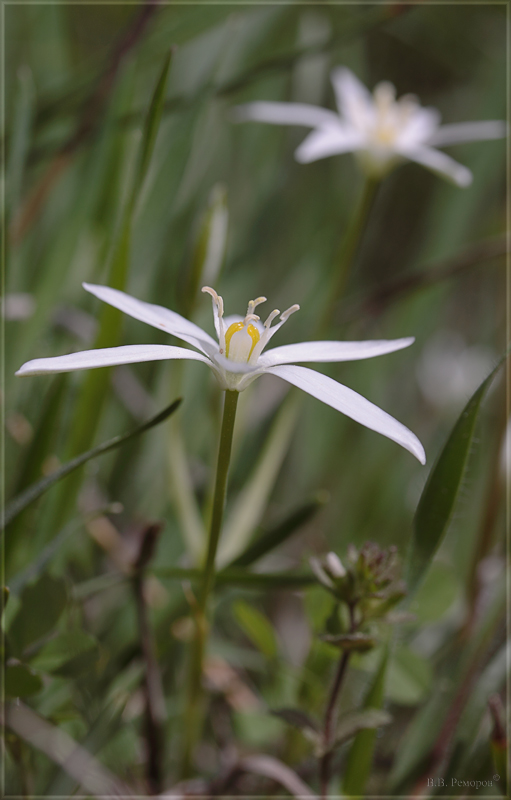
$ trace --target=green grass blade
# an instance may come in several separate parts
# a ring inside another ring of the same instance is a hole
[[[412,540],[407,563],[407,584],[410,598],[415,592],[426,573],[433,558],[448,529],[462,482],[464,478],[473,440],[475,428],[482,402],[491,383],[504,362],[504,357],[472,396],[459,417],[444,447],[431,471],[420,499],[414,519]]]
[[[230,563],[229,568],[246,567],[250,565],[284,542],[297,531],[300,527],[308,522],[326,502],[326,493],[318,492],[310,501],[304,504],[294,511],[281,522],[268,530],[248,547],[239,557]]]
[[[125,434],[119,435],[91,449],[69,461],[50,475],[33,484],[9,503],[6,508],[2,522],[2,529],[29,505],[40,497],[51,487],[91,459],[117,448],[126,442],[164,421],[177,410],[181,402],[180,397],[168,407],[144,424]]]

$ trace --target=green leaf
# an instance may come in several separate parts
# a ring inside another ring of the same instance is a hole
[[[277,654],[277,644],[273,628],[267,618],[260,612],[252,606],[241,600],[233,604],[233,613],[238,623],[247,637],[268,659],[273,659]]]
[[[371,768],[376,734],[376,730],[361,730],[357,735],[350,749],[346,764],[343,785],[343,794],[350,796],[358,796],[363,795],[365,787]],[[375,675],[373,682],[368,691],[363,704],[364,710],[371,709],[381,709],[383,704],[388,660],[388,647],[384,652],[378,669]]]
[[[320,636],[320,639],[343,650],[351,652],[365,652],[376,646],[376,642],[373,637],[362,633],[355,633],[353,634],[325,634]]]
[[[420,623],[438,622],[449,609],[458,596],[461,589],[459,577],[451,566],[437,560],[433,562],[423,582],[419,588],[409,608],[416,620]]]
[[[29,696],[38,693],[43,687],[43,683],[40,677],[33,672],[28,666],[20,663],[14,664],[7,664],[5,668],[4,677],[4,689],[6,697],[12,698]]]
[[[65,632],[46,644],[31,662],[32,666],[43,672],[49,672],[64,677],[74,677],[90,669],[99,657],[99,645],[96,639],[88,633],[80,630]]]
[[[446,533],[450,523],[459,491],[463,481],[472,445],[476,423],[483,399],[493,379],[506,359],[502,359],[492,372],[483,382],[472,396],[462,412],[430,473],[418,505],[414,520],[412,538],[407,567],[407,584],[410,596],[417,589]]]
[[[172,56],[171,50],[166,57],[156,85],[153,94],[148,112],[145,119],[137,169],[133,187],[133,202],[135,201],[142,187],[152,155],[164,108],[169,70]]]
[[[115,449],[131,439],[143,433],[164,421],[178,408],[181,402],[180,397],[168,407],[144,424],[125,434],[117,436],[78,456],[65,464],[53,473],[34,484],[11,501],[7,506],[5,510],[3,522],[4,527],[29,505],[40,497],[52,486],[88,461],[111,450]]]
[[[387,689],[387,694],[390,700],[400,705],[416,705],[424,699],[431,687],[433,676],[430,663],[409,648],[403,646],[396,649],[391,661],[388,672]]]
[[[218,281],[226,250],[229,213],[227,203],[227,188],[222,184],[216,184],[211,191],[207,209],[201,222],[200,228],[193,254],[191,268],[189,274],[184,305],[185,316],[191,316],[196,300],[200,285],[214,286]]]
[[[21,596],[21,605],[8,630],[8,642],[16,654],[20,654],[31,645],[41,639],[53,629],[65,608],[67,599],[66,585],[64,580],[47,575],[43,575],[37,582],[26,587]]]
[[[343,744],[361,731],[368,730],[373,730],[388,724],[392,721],[391,715],[381,709],[368,708],[368,709],[348,713],[341,716],[338,723],[335,740],[333,747],[336,748]]]

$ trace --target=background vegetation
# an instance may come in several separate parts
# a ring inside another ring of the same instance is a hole
[[[505,5],[139,4],[21,4],[5,6],[6,230],[9,244],[5,275],[5,490],[8,501],[77,453],[135,428],[180,396],[184,400],[172,419],[73,473],[8,523],[4,540],[7,723],[4,755],[6,795],[109,794],[111,776],[138,794],[171,788],[178,780],[193,579],[198,543],[176,500],[176,477],[189,475],[201,512],[207,519],[218,439],[221,394],[207,371],[192,363],[182,370],[164,362],[86,373],[18,380],[12,374],[26,359],[82,350],[105,338],[105,345],[168,342],[164,335],[133,320],[108,314],[81,287],[82,281],[118,285],[136,297],[181,311],[213,332],[209,299],[193,291],[213,217],[228,220],[225,259],[213,284],[224,297],[227,313],[243,312],[248,299],[264,294],[272,308],[301,305],[279,336],[279,344],[314,338],[326,299],[328,274],[362,187],[362,177],[350,154],[300,166],[292,157],[304,129],[232,123],[229,110],[238,103],[259,99],[300,101],[334,107],[329,70],[346,64],[371,88],[383,78],[441,110],[445,122],[505,118]],[[505,145],[499,141],[459,145],[452,154],[474,171],[473,185],[460,190],[414,164],[405,164],[383,181],[329,337],[342,340],[417,337],[413,348],[372,361],[325,366],[324,371],[387,410],[420,436],[429,458],[424,468],[402,449],[308,397],[292,410],[281,382],[264,376],[241,396],[226,513],[232,546],[224,565],[270,530],[276,543],[247,575],[218,583],[205,677],[211,704],[194,768],[199,791],[270,796],[298,790],[281,775],[266,774],[257,757],[272,756],[317,789],[315,759],[308,738],[270,710],[290,706],[321,718],[339,650],[319,640],[335,601],[312,578],[307,559],[333,549],[344,561],[349,544],[395,545],[404,560],[410,545],[414,513],[428,475],[466,403],[506,349],[505,222]],[[454,456],[437,491],[455,499],[454,518],[437,530],[440,548],[428,556],[425,579],[394,632],[387,661],[384,644],[352,658],[340,710],[361,706],[371,689],[392,719],[379,736],[345,745],[335,753],[333,793],[401,796],[421,786],[432,794],[505,796],[505,742],[498,724],[505,698],[505,381],[501,371],[485,398],[475,432],[454,440]],[[59,735],[72,737],[96,760],[73,770],[58,763]],[[255,507],[239,526],[233,513],[240,490],[252,486]],[[164,703],[152,728],[150,675],[163,687]],[[149,561],[142,564],[140,549],[144,536],[157,540]],[[245,767],[213,787],[235,759],[245,757]],[[488,782],[482,787],[452,785],[451,779]],[[445,788],[424,786],[428,778],[444,778]],[[289,579],[265,580],[264,573],[285,573]],[[461,470],[465,446],[471,451],[467,470]],[[168,81],[160,76],[171,51]],[[164,743],[150,742],[155,728]],[[87,768],[99,783],[86,783]]]

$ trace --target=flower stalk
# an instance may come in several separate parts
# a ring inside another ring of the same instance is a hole
[[[186,723],[181,770],[181,778],[188,778],[191,773],[193,750],[201,732],[203,699],[202,694],[202,677],[204,657],[208,632],[207,609],[209,596],[214,585],[216,556],[222,525],[234,428],[239,392],[226,390],[225,395],[223,417],[221,431],[211,520],[206,557],[198,600],[194,610],[195,618],[195,636],[192,648],[185,717]]]
[[[360,245],[378,189],[380,181],[371,177],[366,177],[360,198],[341,243],[334,265],[333,275],[325,312],[322,318],[320,335],[325,335],[334,321],[336,311],[343,297],[351,267]]]

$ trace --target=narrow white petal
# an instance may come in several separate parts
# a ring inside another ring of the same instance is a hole
[[[396,442],[413,454],[423,465],[426,460],[425,452],[418,438],[407,428],[384,411],[363,397],[347,387],[322,374],[303,367],[287,365],[268,368],[266,373],[276,375],[372,430],[378,432]]]
[[[82,283],[84,288],[101,300],[117,308],[130,316],[183,340],[209,355],[217,350],[218,346],[212,337],[195,324],[167,308],[141,301],[121,291],[108,287]]]
[[[306,104],[264,101],[258,101],[236,107],[232,113],[234,120],[239,122],[250,121],[257,121],[275,124],[296,125],[301,125],[309,127],[316,127],[340,120],[335,112],[316,106]]]
[[[311,132],[296,150],[295,155],[296,160],[301,163],[309,163],[322,158],[351,151],[362,147],[364,140],[361,134],[343,127],[341,124],[337,124],[322,128]]]
[[[274,348],[262,354],[257,363],[266,367],[282,364],[289,364],[303,362],[340,362],[365,359],[393,352],[409,346],[415,341],[413,337],[394,340],[356,341],[315,341],[292,344]]]
[[[431,144],[438,128],[441,118],[440,112],[436,109],[431,107],[417,107],[400,129],[398,135],[398,143],[404,147],[412,147],[416,145]]]
[[[426,167],[431,170],[444,176],[451,180],[460,187],[466,187],[472,183],[472,174],[470,170],[457,162],[449,156],[433,148],[422,146],[418,146],[413,148],[406,148],[400,147],[396,149],[399,154]]]
[[[19,376],[26,376],[50,373],[56,373],[119,365],[152,361],[178,359],[185,359],[201,361],[212,367],[211,361],[202,354],[183,348],[165,345],[130,345],[118,347],[84,351],[63,356],[35,359],[25,363],[15,374]]]
[[[331,73],[331,79],[336,97],[336,100],[341,116],[353,123],[358,124],[363,118],[366,119],[372,115],[374,103],[373,96],[360,80],[356,77],[352,71],[345,67],[337,67]]]
[[[428,140],[428,144],[436,147],[448,146],[446,145],[475,141],[498,139],[505,137],[507,133],[507,124],[502,121],[489,121],[469,122],[441,126],[436,132],[434,132]]]

